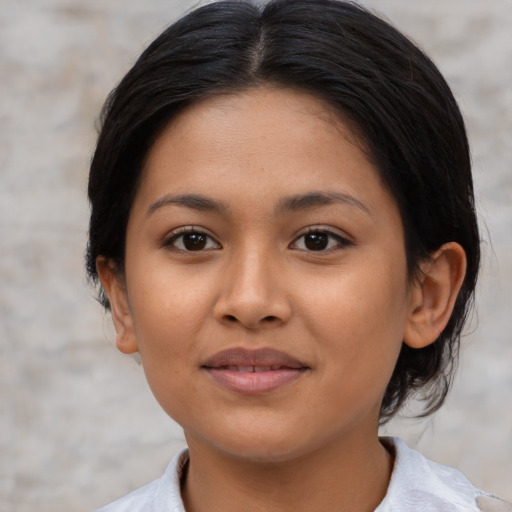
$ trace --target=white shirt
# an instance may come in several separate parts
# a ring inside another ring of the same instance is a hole
[[[418,452],[408,447],[400,438],[381,438],[384,444],[391,446],[395,453],[395,462],[389,486],[385,497],[374,512],[512,512],[512,506],[496,497],[478,490],[456,469],[438,464],[428,460]],[[140,488],[112,503],[98,510],[97,512],[185,512],[180,493],[180,480],[182,471],[188,460],[188,451],[184,450],[174,457],[160,478]]]

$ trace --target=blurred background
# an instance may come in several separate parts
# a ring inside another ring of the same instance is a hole
[[[180,429],[160,409],[147,387],[141,367],[116,351],[110,317],[104,314],[84,276],[83,257],[88,220],[86,193],[88,165],[95,142],[97,117],[106,95],[133,63],[140,52],[166,25],[197,3],[183,0],[2,0],[0,7],[0,510],[4,512],[89,511],[159,476],[173,454],[183,445]],[[431,0],[427,2],[400,0],[368,0],[363,3],[381,13],[424,48],[434,59],[450,83],[466,117],[473,154],[475,184],[483,238],[484,259],[477,299],[478,312],[465,338],[458,379],[447,403],[438,414],[428,420],[397,420],[384,428],[383,434],[399,434],[433,460],[459,467],[476,485],[512,501],[512,143],[512,0]]]

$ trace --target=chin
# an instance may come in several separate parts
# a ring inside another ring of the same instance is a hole
[[[283,446],[277,443],[272,444],[268,443],[264,445],[257,445],[255,442],[253,446],[235,447],[226,447],[226,453],[233,457],[249,463],[260,464],[277,464],[289,462],[298,459],[307,454],[307,450],[301,450],[296,446]]]
[[[248,463],[265,464],[271,464],[284,463],[299,459],[320,449],[323,443],[315,436],[311,439],[304,436],[302,432],[297,433],[287,432],[286,429],[272,428],[257,429],[231,430],[231,434],[225,434],[214,439],[211,431],[208,439],[203,439],[201,444],[205,442],[213,449],[225,455]],[[185,433],[189,446],[194,447],[196,439]]]

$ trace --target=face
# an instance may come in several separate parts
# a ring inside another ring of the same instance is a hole
[[[117,298],[112,296],[119,348],[125,352],[139,351],[150,387],[163,409],[183,427],[189,444],[257,460],[286,460],[363,435],[376,435],[381,400],[400,350],[411,306],[402,221],[396,204],[348,126],[330,112],[321,102],[306,94],[283,89],[261,88],[247,92],[210,98],[187,109],[166,128],[151,149],[132,208],[127,228],[125,276],[118,280]]]

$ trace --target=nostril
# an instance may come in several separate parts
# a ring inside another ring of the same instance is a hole
[[[278,320],[278,316],[270,315],[265,317],[260,320],[261,323],[272,323]],[[228,322],[232,323],[236,323],[240,321],[239,320],[236,316],[232,315],[225,315],[225,318]]]

